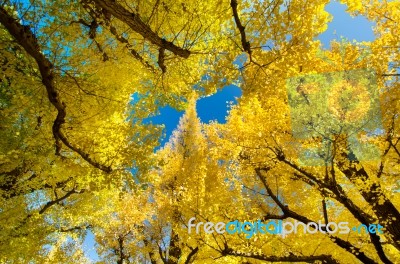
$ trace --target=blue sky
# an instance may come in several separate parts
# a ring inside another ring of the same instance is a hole
[[[324,48],[329,48],[330,41],[335,39],[339,40],[343,37],[349,40],[364,41],[371,41],[374,39],[373,28],[374,24],[370,22],[365,18],[360,16],[354,18],[345,12],[346,6],[333,1],[327,5],[326,10],[333,15],[333,21],[329,23],[327,31],[319,36]],[[211,96],[199,99],[197,103],[197,108],[198,116],[204,124],[214,120],[220,123],[225,123],[225,118],[229,109],[229,105],[227,102],[231,101],[236,102],[236,98],[241,96],[241,90],[237,87],[232,85],[219,88],[218,92]],[[161,146],[166,143],[171,135],[173,130],[177,127],[179,120],[183,113],[176,110],[170,107],[165,107],[160,110],[160,114],[147,120],[155,124],[164,124],[166,137],[161,140]],[[84,243],[84,250],[88,257],[94,261],[99,260],[94,247],[95,246],[93,234],[89,232]]]
[[[242,93],[240,89],[234,85],[228,85],[219,90],[217,93],[211,96],[199,99],[197,102],[197,107],[196,107],[200,120],[204,123],[208,123],[211,121],[216,121],[220,123],[225,123],[225,117],[227,113],[228,109],[227,102],[231,101],[236,102],[236,98],[240,97]],[[182,111],[178,111],[168,106],[162,108],[159,115],[147,119],[146,121],[155,124],[165,125],[164,132],[167,135],[161,141],[161,146],[165,144],[168,140],[172,133],[175,128],[176,130],[180,118],[185,113]]]
[[[375,38],[372,27],[375,25],[362,16],[352,17],[349,14],[345,13],[347,6],[331,1],[331,3],[327,5],[325,10],[333,15],[333,20],[329,23],[328,28],[324,33],[319,36],[324,48],[329,48],[329,42],[334,39],[338,39],[342,36],[349,40],[364,41],[371,41]]]
[[[319,36],[324,48],[329,48],[329,44],[331,40],[335,39],[339,40],[341,36],[349,40],[364,41],[371,41],[375,38],[372,29],[373,23],[369,22],[366,18],[359,16],[354,18],[347,14],[345,11],[347,7],[336,2],[332,2],[326,6],[326,10],[333,15],[333,19],[324,33]],[[214,95],[200,99],[197,103],[197,109],[199,117],[204,124],[214,120],[220,123],[225,123],[225,118],[229,109],[227,102],[231,101],[236,102],[236,98],[241,96],[241,90],[237,86],[231,85],[223,87]],[[177,127],[180,117],[184,114],[170,107],[165,107],[160,110],[160,115],[148,119],[148,122],[152,122],[154,124],[164,124],[165,126],[164,132],[167,136],[161,140],[161,145],[165,144],[168,140],[173,130]]]

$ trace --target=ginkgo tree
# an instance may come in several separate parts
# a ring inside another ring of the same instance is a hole
[[[223,73],[213,67],[221,67],[221,62],[213,63],[220,55],[219,50],[228,50],[229,46],[218,38],[224,30],[214,21],[223,18],[221,9],[225,5],[177,5],[173,3],[138,6],[108,1],[56,2],[28,1],[0,1],[1,42],[1,106],[2,112],[1,177],[2,260],[13,259],[24,262],[35,259],[47,254],[49,246],[62,244],[54,242],[74,232],[82,237],[85,229],[93,226],[90,219],[98,210],[94,201],[108,193],[131,192],[135,187],[131,168],[138,172],[146,171],[151,162],[148,158],[156,145],[161,129],[148,124],[143,124],[142,120],[162,105],[169,104],[179,109],[194,85],[202,81],[201,77],[208,72],[215,75]],[[216,86],[209,84],[209,88],[202,92],[213,92]],[[139,9],[144,20],[137,15]],[[106,8],[111,4],[115,6],[110,9]],[[129,13],[128,17],[119,13]],[[27,249],[20,244],[29,245]],[[218,11],[212,13],[205,10]]]
[[[0,116],[1,120],[0,171],[0,261],[7,263],[91,263],[83,251],[83,241],[89,230],[93,233],[101,263],[258,263],[266,262],[349,263],[396,263],[400,261],[399,164],[399,33],[400,4],[396,1],[342,0],[351,15],[362,15],[375,23],[375,41],[352,43],[348,41],[332,42],[329,48],[323,50],[317,36],[326,30],[331,17],[325,10],[328,0],[212,1],[121,1],[117,0],[27,1],[0,0]],[[295,221],[305,224],[316,222],[348,222],[350,227],[380,225],[383,232],[335,234],[328,228],[313,234],[262,235],[228,234],[189,233],[188,222],[194,217],[197,222],[264,221]],[[229,113],[226,124],[201,124],[196,112],[196,99],[213,93],[226,84],[240,85],[243,95]],[[143,121],[165,104],[186,111],[175,133],[163,148],[156,151],[162,128]]]

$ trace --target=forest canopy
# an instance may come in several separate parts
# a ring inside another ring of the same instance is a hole
[[[216,0],[194,1],[168,0],[66,0],[60,1],[26,0],[0,0],[0,263],[186,263],[400,263],[400,25],[400,2],[385,0],[341,0],[350,16],[363,16],[373,24],[374,41],[333,40],[327,48],[318,39],[333,18],[326,10],[329,0]],[[243,94],[229,110],[225,123],[201,123],[196,108],[197,100],[211,95],[229,84],[239,86]],[[164,127],[145,121],[166,106],[185,112],[165,146],[159,146]],[[94,260],[83,250],[89,235],[95,241],[98,260]],[[289,231],[290,223],[298,227],[298,232]],[[266,229],[255,231],[262,223],[269,224]],[[282,223],[284,235],[277,234]]]

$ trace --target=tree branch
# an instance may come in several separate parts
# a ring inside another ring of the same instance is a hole
[[[285,219],[289,217],[304,223],[304,224],[313,223],[315,222],[304,216],[300,215],[293,211],[289,209],[289,207],[280,202],[277,196],[273,192],[266,181],[265,177],[262,175],[261,171],[268,171],[268,169],[256,168],[256,172],[264,187],[265,187],[268,194],[279,207],[282,210],[283,214],[278,216],[274,219]],[[353,245],[349,242],[337,237],[328,234],[334,243],[338,245],[353,255],[364,263],[376,263],[376,262],[363,253],[359,248]],[[273,215],[268,215],[269,219],[273,219]],[[382,258],[379,251],[379,246],[377,250],[379,256]],[[326,231],[326,227],[320,229],[323,229]],[[387,257],[383,254],[384,258]],[[376,234],[370,234],[377,236]],[[379,236],[378,239],[379,241]]]
[[[199,249],[198,247],[194,247],[196,248],[191,248],[191,252],[188,255],[186,259],[185,264],[187,264],[191,263],[192,258],[196,255]]]
[[[346,163],[338,163],[339,168],[352,183],[357,186],[359,191],[363,197],[370,205],[378,218],[384,226],[388,232],[388,238],[392,241],[392,245],[399,249],[400,249],[400,213],[391,201],[387,198],[382,189],[381,185],[377,181],[372,182],[367,172],[360,164],[358,160],[350,161]],[[358,181],[367,183],[370,182],[368,188],[358,185]],[[347,157],[346,153],[341,155],[343,155]]]
[[[150,65],[148,61],[145,61],[145,60],[132,46],[126,38],[121,35],[119,35],[115,27],[110,23],[109,24],[109,29],[110,31],[118,41],[124,44],[125,44],[125,46],[134,58],[135,58],[142,63],[145,67],[151,71],[151,72],[156,73],[156,69],[151,65]]]
[[[245,28],[242,24],[239,17],[237,7],[238,5],[237,0],[231,0],[230,4],[231,6],[235,22],[240,33],[241,37],[241,41],[243,49],[243,50],[251,56],[251,52],[250,43],[246,38]]]
[[[190,54],[190,51],[177,46],[171,42],[164,39],[160,37],[146,24],[142,20],[138,14],[129,11],[117,2],[110,0],[92,0],[96,5],[126,24],[134,31],[141,35],[141,36],[160,48],[163,48],[170,51],[176,55],[184,58],[188,58]]]
[[[225,245],[225,247],[220,253],[224,256],[228,256],[226,255],[232,256],[250,258],[264,261],[275,262],[300,262],[313,263],[319,261],[323,263],[330,264],[338,264],[339,262],[329,255],[306,256],[299,255],[295,255],[291,253],[287,256],[270,256],[262,254],[252,253],[247,253],[236,251],[232,249]]]
[[[53,124],[52,129],[53,135],[56,141],[56,155],[60,155],[61,148],[63,143],[70,149],[78,154],[91,165],[107,173],[112,172],[112,168],[101,164],[95,161],[86,153],[81,149],[71,144],[61,130],[62,125],[65,123],[66,111],[66,104],[60,100],[59,94],[55,86],[55,82],[54,65],[45,57],[41,51],[36,37],[32,32],[29,26],[23,26],[16,20],[2,7],[0,7],[0,22],[16,40],[25,50],[28,54],[34,58],[39,68],[41,74],[42,80],[47,92],[48,98],[51,103],[57,110],[57,116]]]

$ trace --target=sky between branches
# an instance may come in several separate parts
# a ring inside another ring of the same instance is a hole
[[[321,42],[324,48],[328,49],[332,40],[340,40],[342,37],[350,41],[354,40],[359,41],[370,41],[374,40],[373,28],[374,24],[362,16],[352,17],[346,12],[346,6],[332,0],[331,3],[326,6],[326,10],[333,16],[333,20],[328,25],[328,29],[322,34],[318,38]],[[241,89],[233,85],[229,85],[224,87],[220,87],[217,93],[211,96],[199,99],[197,103],[197,112],[199,117],[203,123],[208,123],[213,120],[219,123],[225,123],[225,118],[229,109],[229,102],[233,101],[234,104],[241,95]],[[166,127],[164,129],[165,137],[161,139],[161,147],[168,141],[174,129],[176,128],[183,113],[168,106],[160,109],[159,115],[147,119],[146,122],[151,122],[154,124],[162,124]],[[100,260],[96,252],[93,234],[89,231],[84,243],[84,251],[88,258],[94,261]]]

